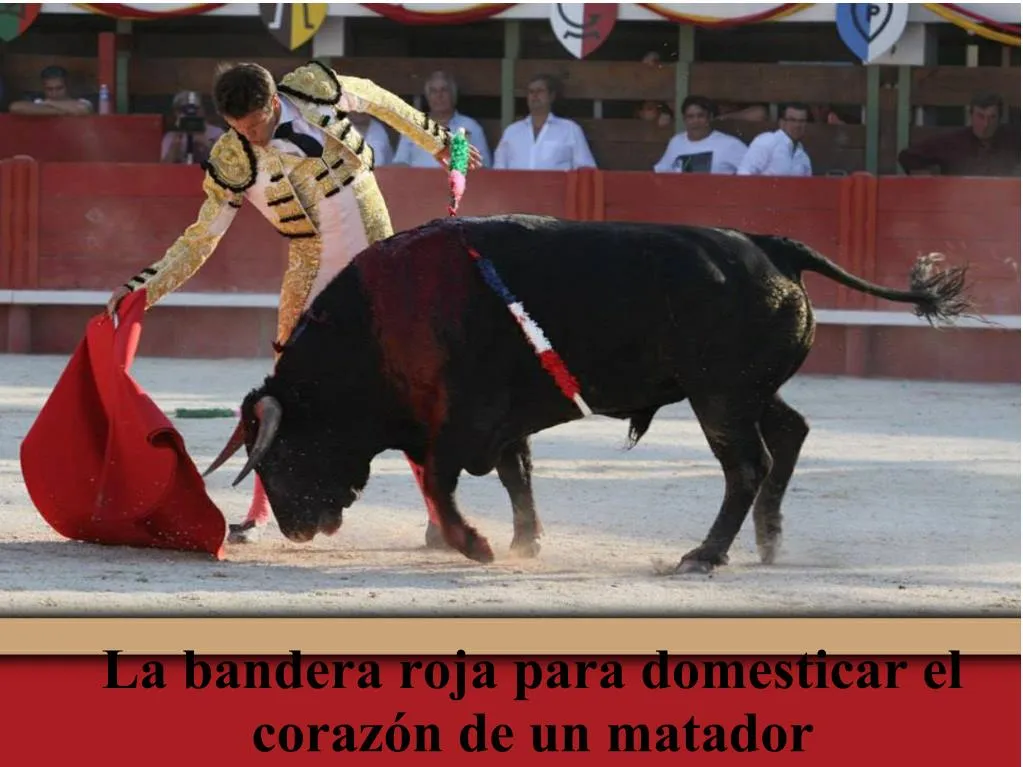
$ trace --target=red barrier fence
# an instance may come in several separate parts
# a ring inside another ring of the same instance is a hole
[[[461,211],[466,215],[507,212],[535,212],[577,219],[682,222],[778,233],[803,240],[860,276],[894,286],[905,286],[912,259],[931,250],[945,253],[949,262],[971,264],[972,291],[985,315],[994,316],[1005,328],[975,327],[938,331],[919,325],[907,306],[877,301],[810,274],[805,280],[821,322],[815,346],[803,372],[957,380],[1020,382],[1020,181],[1016,179],[872,177],[863,173],[843,178],[745,178],[583,170],[576,172],[481,171],[474,173]],[[195,218],[201,198],[201,172],[197,167],[106,163],[39,163],[24,158],[0,161],[0,351],[67,353],[78,343],[86,323],[117,284],[158,257]],[[245,206],[209,262],[179,293],[168,297],[148,319],[140,354],[174,356],[269,356],[274,331],[275,299],[285,263],[286,245],[250,206]],[[443,171],[386,167],[377,172],[397,230],[445,215],[447,192]]]
[[[69,162],[87,160],[109,162],[155,163],[160,162],[162,137],[164,132],[162,116],[155,114],[145,114],[110,116],[35,116],[0,114],[0,158],[16,156],[28,156],[42,162]]]

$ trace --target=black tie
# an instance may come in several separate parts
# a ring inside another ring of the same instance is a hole
[[[284,122],[279,125],[276,130],[274,136],[289,141],[297,146],[309,157],[321,157],[323,150],[322,145],[315,139],[310,136],[295,131],[291,122]]]

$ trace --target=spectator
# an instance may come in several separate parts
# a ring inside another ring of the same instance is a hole
[[[349,112],[348,117],[353,125],[365,139],[373,151],[374,167],[381,167],[392,163],[394,158],[394,151],[391,144],[391,138],[385,127],[378,121],[367,114],[359,112]],[[439,166],[438,162],[433,158],[433,166]]]
[[[482,127],[477,121],[461,113],[456,110],[458,91],[456,82],[451,75],[443,71],[435,71],[429,76],[424,84],[424,92],[428,105],[428,114],[432,119],[454,131],[464,127],[469,142],[479,149],[483,162],[483,167],[491,167],[492,161],[489,146]],[[438,168],[437,160],[412,142],[406,137],[402,137],[395,152],[394,163],[416,167]]]
[[[223,133],[222,129],[207,122],[205,112],[200,94],[193,91],[182,91],[175,95],[172,104],[173,127],[164,134],[161,147],[161,162],[168,163],[199,164],[206,162],[213,144]]]
[[[847,119],[841,116],[831,104],[816,104],[810,106],[811,112],[811,120],[815,123],[833,125],[842,125],[850,123]]]
[[[692,94],[683,101],[683,116],[685,131],[675,135],[668,143],[665,153],[653,168],[657,172],[734,174],[747,151],[747,146],[738,138],[712,129],[711,124],[715,111],[713,103],[707,98]]]
[[[937,136],[904,149],[897,157],[901,166],[907,173],[920,174],[936,171],[942,175],[961,176],[1020,176],[1020,133],[1018,128],[1011,129],[999,124],[1004,106],[1001,97],[996,94],[979,94],[970,101],[970,126],[951,133]]]
[[[580,125],[572,120],[555,116],[550,110],[559,93],[557,82],[551,75],[539,75],[527,83],[527,102],[530,115],[513,123],[505,130],[494,155],[494,167],[501,169],[568,170],[584,167],[597,167]]]
[[[673,117],[671,108],[666,102],[648,100],[641,103],[637,112],[639,119],[650,122],[654,122],[660,127],[666,127],[672,123]],[[654,51],[650,51],[642,58],[641,62],[650,68],[662,68],[660,53]]]
[[[812,175],[812,163],[801,142],[804,135],[810,111],[805,103],[782,104],[778,130],[759,134],[751,143],[737,170],[737,175],[808,176]]]
[[[68,72],[61,66],[48,66],[42,70],[40,75],[43,91],[42,97],[29,100],[20,100],[11,103],[9,111],[14,114],[43,116],[66,115],[88,115],[93,113],[93,105],[88,100],[71,98],[68,87]]]

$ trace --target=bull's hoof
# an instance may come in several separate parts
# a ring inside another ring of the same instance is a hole
[[[535,558],[540,554],[541,546],[539,539],[535,537],[515,536],[511,544],[510,549],[511,554],[516,557],[529,559]]]
[[[243,543],[245,544],[258,542],[262,536],[263,526],[258,526],[255,522],[250,520],[240,524],[230,524],[227,539],[228,543],[237,544]]]
[[[768,541],[756,545],[761,562],[766,565],[771,565],[775,563],[782,542],[778,536]]]
[[[488,564],[494,561],[495,557],[491,547],[487,539],[473,532],[469,535],[467,549],[464,553],[471,559],[484,564]]]
[[[495,558],[489,543],[485,537],[477,533],[474,528],[467,526],[461,530],[457,531],[456,535],[461,534],[463,545],[457,545],[457,541],[449,541],[451,546],[470,559],[485,564],[493,562]]]
[[[425,536],[425,547],[430,550],[448,550],[451,548],[445,540],[442,532],[440,528],[432,523],[429,523],[426,529]]]
[[[454,550],[472,560],[483,563],[491,563],[495,558],[493,552],[487,539],[481,535],[473,528],[467,525],[451,526],[447,531],[437,530],[443,537],[443,548]]]
[[[715,567],[725,565],[729,562],[727,554],[714,552],[701,546],[689,552],[682,557],[675,570],[679,574],[710,574]]]

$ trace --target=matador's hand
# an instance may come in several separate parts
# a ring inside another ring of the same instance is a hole
[[[124,297],[128,295],[131,291],[127,286],[121,285],[112,293],[107,303],[106,310],[111,317],[115,316],[116,310],[119,304]]]

